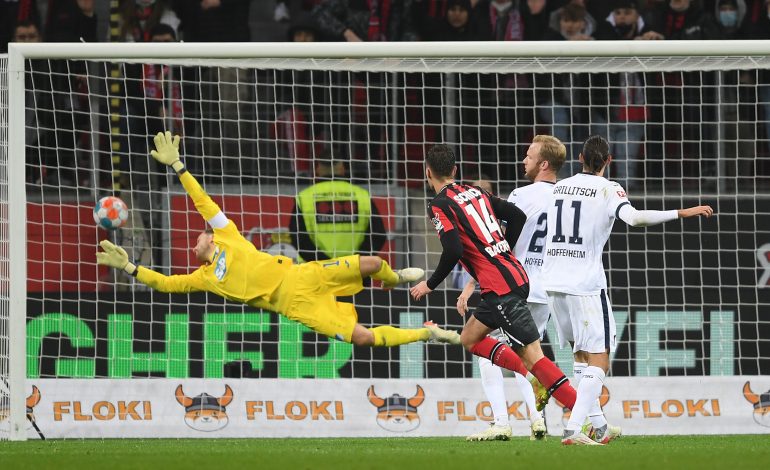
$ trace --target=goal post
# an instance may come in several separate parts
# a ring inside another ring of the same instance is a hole
[[[29,416],[38,416],[42,431],[55,437],[246,436],[257,421],[267,435],[345,435],[335,420],[368,418],[370,384],[402,399],[414,396],[416,384],[437,410],[439,421],[427,422],[420,431],[427,435],[466,433],[474,420],[486,419],[475,359],[459,348],[414,344],[397,348],[357,348],[324,338],[280,316],[202,295],[169,296],[152,292],[131,278],[96,266],[93,252],[105,237],[127,248],[131,259],[165,274],[180,274],[195,268],[188,246],[204,225],[175,177],[147,156],[152,135],[163,129],[183,134],[183,156],[190,171],[258,249],[300,257],[329,255],[318,242],[311,250],[299,245],[300,193],[319,181],[341,181],[366,191],[372,200],[325,201],[313,209],[344,228],[341,234],[398,266],[436,267],[441,248],[425,214],[425,202],[432,197],[423,184],[423,154],[432,144],[449,143],[457,153],[461,179],[488,177],[501,197],[528,182],[519,168],[532,136],[550,132],[566,142],[569,163],[560,178],[578,169],[575,164],[582,140],[589,132],[607,135],[621,157],[612,162],[611,177],[621,179],[638,208],[671,209],[701,203],[714,205],[718,217],[703,221],[680,221],[643,230],[617,223],[604,258],[620,347],[612,358],[613,413],[619,421],[635,414],[633,399],[651,402],[663,396],[629,398],[621,407],[624,395],[648,379],[660,391],[667,380],[687,388],[687,378],[713,378],[715,402],[705,404],[709,416],[764,406],[762,393],[770,387],[770,41],[462,42],[462,43],[215,43],[10,44],[7,57],[0,57],[0,372],[8,420],[0,428],[12,440],[31,439]],[[420,326],[427,318],[460,330],[450,278],[426,302],[412,302],[403,288],[383,293],[372,285],[355,297],[359,318],[366,325]],[[231,425],[209,435],[183,419],[187,400],[226,399]],[[129,204],[130,222],[127,227],[107,234],[89,219],[91,207],[101,196],[120,195]],[[445,405],[461,401],[439,390],[454,387],[473,398],[476,417],[444,426],[462,413]],[[288,380],[316,380],[319,397],[295,393]],[[290,428],[308,416],[329,426],[317,432]],[[99,385],[100,396],[72,399],[88,380]],[[564,371],[572,370],[571,352],[549,348]],[[740,426],[740,416],[729,414],[728,432],[762,432]],[[360,427],[361,435],[389,435],[386,426]],[[292,398],[280,402],[262,395],[292,389]],[[370,218],[367,235],[349,223],[361,217]],[[685,392],[659,403],[677,402],[688,408]],[[672,433],[687,433],[687,425],[673,420]],[[555,346],[555,329],[548,329],[549,345]],[[638,433],[669,432],[632,427]]]

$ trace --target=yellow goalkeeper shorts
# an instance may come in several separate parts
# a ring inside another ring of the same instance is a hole
[[[351,342],[352,333],[358,319],[354,304],[336,301],[336,297],[354,295],[363,289],[359,260],[359,254],[321,261],[316,261],[294,265],[278,291],[277,309],[279,313],[310,328],[318,333],[347,342]]]

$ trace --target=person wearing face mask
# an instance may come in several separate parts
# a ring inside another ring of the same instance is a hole
[[[735,39],[744,39],[741,28],[741,25],[746,14],[746,5],[744,0],[719,0],[715,6],[715,15],[720,33],[720,39],[732,40]]]

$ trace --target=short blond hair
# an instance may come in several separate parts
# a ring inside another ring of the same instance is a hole
[[[559,172],[566,160],[566,146],[557,138],[550,135],[536,135],[533,139],[532,143],[540,143],[541,145],[539,152],[541,159],[548,162],[556,175]]]

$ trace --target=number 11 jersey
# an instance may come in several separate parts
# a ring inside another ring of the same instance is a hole
[[[621,207],[630,203],[622,186],[601,176],[585,173],[581,173],[560,181],[554,186],[552,200],[548,210],[546,244],[542,274],[545,291],[575,295],[597,295],[608,288],[602,260],[602,252],[611,232],[615,220]]]

